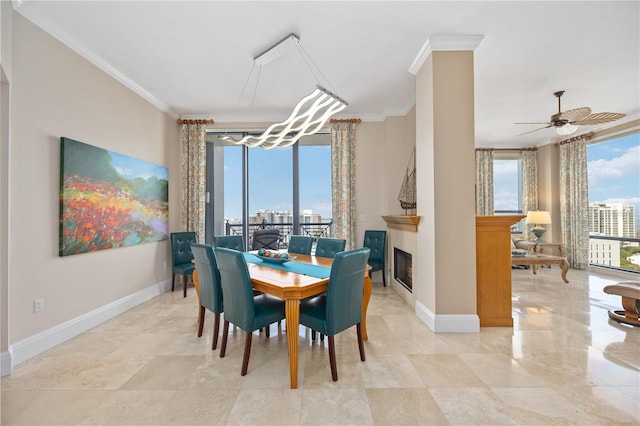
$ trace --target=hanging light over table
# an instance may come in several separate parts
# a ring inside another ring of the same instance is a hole
[[[348,104],[345,100],[318,84],[313,92],[301,99],[295,106],[290,116],[284,121],[272,124],[260,136],[248,135],[238,139],[226,135],[220,138],[238,144],[242,144],[252,147],[261,147],[265,149],[270,149],[277,146],[290,146],[302,137],[314,134],[321,130],[324,125],[331,116],[343,110]],[[299,37],[292,33],[254,58],[254,67],[257,63],[261,67],[282,55],[287,42],[293,42],[301,53],[303,52]]]

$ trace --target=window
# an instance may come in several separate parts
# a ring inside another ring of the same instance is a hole
[[[494,214],[499,215],[508,215],[521,214],[523,210],[522,207],[522,161],[520,153],[504,153],[494,153],[493,169],[494,177]],[[524,219],[511,226],[511,233],[522,233],[524,225]]]
[[[494,210],[496,214],[518,214],[522,212],[522,159],[494,159]]]
[[[593,143],[587,146],[589,206],[590,258],[591,264],[604,264],[598,259],[608,259],[607,266],[629,270],[640,271],[640,265],[633,263],[634,258],[640,251],[640,134],[636,133],[600,142]],[[603,241],[600,249],[594,241]],[[602,250],[602,256],[599,256],[598,250]]]
[[[211,132],[207,137],[208,144],[207,165],[207,189],[211,203],[207,204],[206,223],[206,242],[212,241],[214,235],[244,235],[247,248],[254,230],[260,227],[275,227],[280,229],[284,246],[288,243],[289,236],[293,234],[313,235],[314,237],[331,235],[331,163],[329,134],[318,134],[302,138],[299,142],[289,147],[278,147],[267,150],[236,145],[218,138],[224,134]]]

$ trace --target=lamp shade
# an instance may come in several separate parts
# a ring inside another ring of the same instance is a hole
[[[538,224],[536,225],[545,224],[551,224],[551,219],[549,211],[539,211],[535,210],[527,212],[526,223],[529,224]]]

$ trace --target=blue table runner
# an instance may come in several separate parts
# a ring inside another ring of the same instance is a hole
[[[248,263],[261,264],[268,267],[309,276],[321,279],[328,278],[330,275],[331,268],[323,266],[291,261],[280,264],[276,263],[265,262],[256,255],[251,253],[244,253],[244,257]]]

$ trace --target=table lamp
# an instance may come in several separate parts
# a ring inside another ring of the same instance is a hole
[[[533,224],[534,226],[531,230],[536,237],[537,238],[533,241],[537,243],[542,243],[543,241],[541,238],[546,231],[546,229],[540,225],[551,224],[551,219],[549,211],[539,211],[535,210],[527,212],[526,223],[529,224]]]

